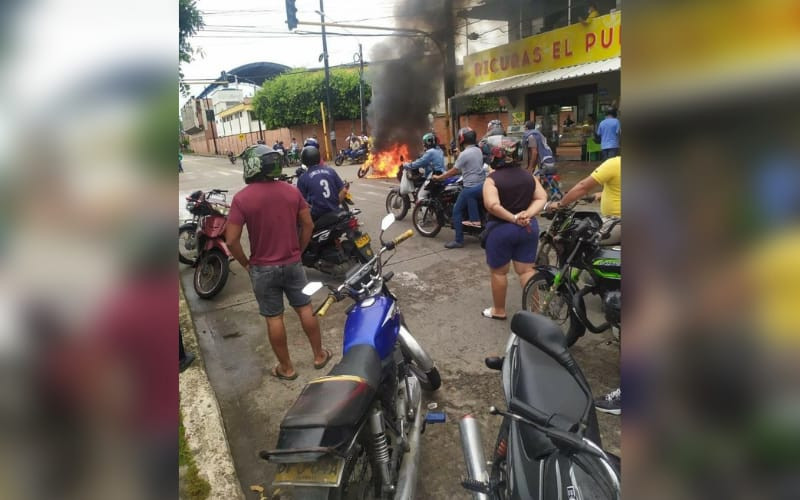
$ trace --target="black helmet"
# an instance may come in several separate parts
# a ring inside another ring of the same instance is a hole
[[[283,162],[282,153],[267,146],[261,144],[249,147],[243,154],[243,180],[247,184],[260,180],[273,179],[281,176]]]
[[[311,137],[306,139],[303,145],[304,147],[311,146],[316,148],[319,149],[319,142],[314,138]]]
[[[463,146],[465,144],[476,144],[477,136],[475,131],[468,127],[463,127],[458,132],[458,142],[459,146]]]
[[[320,153],[319,149],[313,146],[305,146],[302,150],[300,155],[302,164],[308,167],[317,166],[320,162]]]

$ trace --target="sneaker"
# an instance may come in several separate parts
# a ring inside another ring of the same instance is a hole
[[[606,413],[617,415],[621,415],[621,389],[617,387],[617,389],[607,394],[601,398],[595,399],[595,408],[599,411]]]
[[[463,248],[464,244],[461,242],[456,241],[452,241],[445,244],[445,248],[450,249],[459,248]]]
[[[463,221],[462,224],[466,226],[474,227],[479,228],[481,227],[481,223],[479,222],[467,221]]]

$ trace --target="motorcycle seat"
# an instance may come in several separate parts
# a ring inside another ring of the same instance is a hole
[[[314,230],[315,232],[319,230],[327,228],[336,224],[341,220],[343,212],[329,212],[324,214],[314,221]]]
[[[341,361],[335,365],[328,375],[311,380],[305,387],[292,407],[288,411],[281,424],[281,429],[288,429],[342,427],[354,427],[365,413],[372,401],[380,381],[381,365],[377,352],[372,346],[364,344],[354,346],[346,352]]]

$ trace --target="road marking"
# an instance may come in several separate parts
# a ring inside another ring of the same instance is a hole
[[[366,190],[359,190],[360,195],[361,194],[365,194],[369,195],[383,198],[387,194],[383,193],[377,193],[372,191]]]
[[[230,172],[226,171],[217,170],[217,173],[221,174],[226,176],[235,175],[234,172]]]

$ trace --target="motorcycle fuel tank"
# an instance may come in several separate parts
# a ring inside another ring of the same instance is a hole
[[[353,346],[363,344],[372,345],[383,360],[392,353],[397,337],[400,324],[400,316],[397,311],[394,299],[384,295],[379,295],[374,297],[370,297],[354,305],[353,309],[348,313],[344,329],[344,343],[343,352],[347,352]]]

